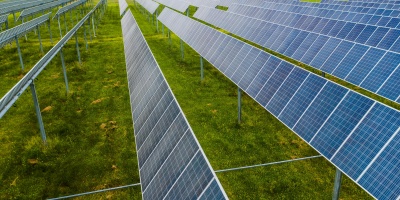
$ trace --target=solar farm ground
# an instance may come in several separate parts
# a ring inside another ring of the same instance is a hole
[[[83,28],[78,33],[83,64],[78,63],[74,40],[69,41],[63,50],[66,58],[70,92],[66,94],[61,65],[59,56],[55,57],[35,81],[48,141],[47,147],[42,145],[31,95],[28,89],[0,121],[0,199],[44,199],[136,183],[139,179],[124,59],[124,53],[118,4],[116,0],[110,0],[108,9],[96,32],[96,37],[89,44],[89,49],[85,50],[83,39]],[[237,124],[237,87],[209,64],[205,62],[205,79],[200,81],[199,56],[185,44],[185,60],[180,57],[179,38],[172,34],[172,44],[162,32],[160,23],[158,34],[155,26],[129,1],[130,7],[151,49],[192,127],[214,170],[245,166],[316,155],[315,151],[248,96],[243,96],[242,124]],[[217,174],[230,199],[331,199],[335,169],[329,162],[322,158]],[[44,55],[40,53],[37,37],[33,32],[28,35],[28,41],[20,38],[26,70],[21,72],[15,43],[0,50],[0,96],[2,96]],[[76,199],[141,199],[140,186],[87,196]],[[342,183],[341,199],[372,199],[369,195],[345,176]],[[45,53],[52,47],[46,27],[41,26]],[[59,40],[59,32],[56,21],[52,21],[52,32],[54,40]],[[67,22],[71,28],[71,22],[68,15]],[[10,14],[11,27],[14,25]],[[193,7],[190,13],[195,13]]]

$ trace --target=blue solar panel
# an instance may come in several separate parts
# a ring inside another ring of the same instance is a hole
[[[260,52],[260,53],[253,63],[251,64],[251,68],[249,68],[242,78],[238,84],[242,89],[246,89],[251,83],[254,77],[256,77],[267,61],[267,60],[271,58],[271,56],[265,52]]]
[[[281,121],[291,128],[293,127],[309,105],[320,91],[322,87],[326,84],[326,80],[315,75],[310,74],[296,93],[281,112],[278,117]]]
[[[328,73],[332,73],[338,65],[347,54],[353,46],[355,44],[346,41],[342,41],[333,52],[325,62],[320,69],[321,70]]]
[[[224,198],[223,193],[219,190],[219,186],[217,182],[214,179],[204,192],[200,198],[199,198],[200,200],[217,199],[222,199]]]
[[[275,57],[270,57],[266,63],[260,71],[253,79],[251,83],[248,88],[245,89],[245,92],[249,94],[250,96],[255,97],[259,92],[264,85],[280,64],[281,62],[281,60]]]
[[[374,196],[379,199],[397,199],[400,192],[400,167],[399,169],[400,163],[400,135],[398,130],[396,135],[393,139],[366,172],[360,179],[358,183],[369,191]],[[372,181],[377,179],[381,181],[380,182]]]
[[[325,121],[333,111],[338,104],[346,93],[347,90],[333,83],[329,82],[324,87],[320,93],[318,94],[309,107],[293,128],[293,130],[301,136],[305,141],[309,142]]]
[[[341,41],[339,39],[333,38],[329,38],[329,39],[325,44],[319,51],[311,62],[311,65],[319,69],[320,69],[323,64],[329,57],[333,51],[334,51]]]
[[[239,82],[242,78],[246,72],[249,68],[253,64],[260,53],[260,52],[258,49],[254,48],[252,48],[247,55],[245,59],[239,64],[237,69],[232,76],[233,77],[229,77],[235,82]]]
[[[394,72],[383,85],[378,91],[377,93],[381,95],[387,96],[389,98],[393,100],[398,100],[399,95],[400,91],[400,86],[399,88],[400,82],[400,67],[397,67],[397,68]]]
[[[199,198],[203,190],[205,190],[208,185],[213,179],[213,175],[211,171],[207,170],[208,166],[207,167],[207,162],[201,154],[197,154],[193,159],[179,178],[173,187],[172,187],[170,192],[166,195],[164,199],[176,200],[177,199],[195,199]]]
[[[391,52],[387,52],[382,58],[378,64],[377,64],[363,81],[361,84],[361,87],[365,88],[371,91],[376,92],[379,88],[390,75],[396,68],[400,63],[400,54],[393,53]]]
[[[317,55],[320,51],[320,50],[325,44],[328,40],[329,39],[327,36],[323,36],[321,35],[314,41],[313,45],[312,43],[313,48],[309,48],[304,54],[299,60],[305,63],[309,63],[314,59],[315,55]]]
[[[350,91],[327,120],[321,128],[310,142],[314,146],[324,155],[329,158],[336,152],[339,147],[344,141],[348,135],[362,118],[369,109],[373,103],[373,100],[367,98]]]
[[[390,29],[385,36],[377,46],[384,49],[389,50],[390,48],[395,42],[399,38],[400,34],[400,30]]]
[[[365,117],[362,122],[353,132],[349,138],[348,137],[342,147],[338,150],[336,154],[331,160],[337,164],[337,166],[344,170],[350,177],[356,180],[362,172],[377,154],[379,151],[393,134],[400,125],[400,117],[399,113],[386,107],[381,104],[375,104],[370,111]]]
[[[274,95],[273,97],[269,102],[266,107],[266,109],[276,116],[278,116],[287,103],[295,93],[297,90],[302,84],[309,74],[309,73],[305,72],[305,71],[298,68],[294,68],[292,72],[290,74],[286,79],[285,81]]]
[[[369,48],[366,46],[358,44],[356,44],[343,59],[336,67],[332,73],[334,75],[342,79],[344,79],[350,72],[357,63],[358,63],[365,53]]]
[[[288,63],[282,62],[261,89],[255,97],[256,100],[264,107],[265,107],[279,87],[290,73],[293,69],[293,65],[292,65]]]
[[[349,74],[345,79],[346,80],[354,84],[359,85],[365,77],[371,70],[380,60],[385,53],[383,50],[376,49],[370,48],[367,52],[358,63],[354,66],[352,70]]]

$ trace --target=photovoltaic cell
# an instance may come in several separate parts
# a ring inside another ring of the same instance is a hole
[[[130,10],[128,10],[121,20],[124,42],[125,55],[132,112],[134,124],[136,147],[138,154],[139,171],[141,182],[143,199],[162,199],[197,198],[205,194],[210,195],[214,194],[221,199],[228,199],[219,183],[215,174],[208,162],[168,85],[151,52]]]

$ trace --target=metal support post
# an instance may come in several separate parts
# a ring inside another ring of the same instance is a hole
[[[39,26],[36,27],[38,31],[38,36],[40,45],[40,49],[43,54],[43,48],[41,40],[40,30]]]
[[[90,29],[91,25],[91,22],[89,17],[88,24],[89,25],[88,29],[90,37],[90,41],[92,41],[91,28]]]
[[[204,78],[204,69],[203,62],[203,58],[204,57],[200,56],[200,62],[201,76],[201,82]]]
[[[336,169],[335,180],[334,184],[334,188],[333,193],[332,200],[339,200],[341,184],[342,176],[342,172],[338,169]]]
[[[84,38],[86,49],[87,51],[88,49],[88,45],[86,33],[86,28],[87,30],[85,23],[83,24],[84,28]]]
[[[189,17],[189,7],[187,10],[187,17]]]
[[[78,57],[79,63],[81,63],[81,58],[79,49],[78,38],[76,32],[75,34],[76,46]]]
[[[238,86],[238,122],[240,125],[241,121],[241,105],[242,101],[241,100],[241,96],[242,92],[240,88]]]
[[[41,112],[37,96],[35,86],[33,81],[32,79],[32,84],[31,82],[30,87],[34,103],[35,107],[36,114],[38,119],[39,129],[40,127],[41,136],[43,143],[46,144],[46,136],[45,131],[41,114]]]
[[[67,73],[65,64],[64,55],[62,49],[62,47],[60,51],[60,56],[62,65],[64,78],[66,86],[66,89],[67,93],[69,92],[69,88],[68,83]]]
[[[27,41],[27,34],[25,32],[25,41]],[[20,20],[23,22],[21,23],[24,23],[24,19]]]
[[[181,53],[181,57],[183,61],[184,58],[184,46],[182,38],[180,41]]]
[[[164,37],[164,25],[162,23],[162,33]]]
[[[19,37],[15,36],[16,44],[20,60],[21,68],[23,70],[24,70],[24,66],[22,57],[22,53],[21,52],[19,43],[18,38]]]
[[[168,30],[168,36],[170,44],[172,44],[171,35],[170,30]]]
[[[325,72],[322,72],[321,75],[323,77],[325,77]]]
[[[51,24],[49,19],[48,24],[48,29],[50,36],[51,44],[53,44],[53,42],[51,28],[50,24]]]
[[[14,22],[16,22],[16,17],[15,12],[13,12]]]
[[[94,37],[96,37],[95,26],[94,22],[94,18],[92,15],[92,21],[93,33]]]
[[[158,10],[156,10],[156,21],[157,33],[159,33],[158,19]]]
[[[59,17],[60,19],[59,15],[57,18],[58,18],[58,23],[60,34],[60,40],[63,36],[62,35],[62,32],[60,24],[60,20]]]

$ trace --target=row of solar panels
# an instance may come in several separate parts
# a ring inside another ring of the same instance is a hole
[[[27,22],[21,24],[17,26],[7,30],[0,32],[0,47],[2,47],[7,44],[15,40],[16,36],[18,38],[35,29],[39,26],[43,24],[48,21],[51,14],[52,13],[49,13],[44,15]]]
[[[6,7],[0,7],[0,15],[7,14],[9,14],[21,11],[25,9],[30,8],[36,6],[37,6],[48,3],[55,1],[53,0],[40,0],[36,1],[30,1],[14,5]]]
[[[400,50],[399,45],[395,45],[399,42],[400,30],[379,27],[334,20],[329,20],[325,21],[320,18],[306,17],[283,12],[278,14],[275,10],[261,9],[259,13],[265,14],[261,18],[244,16],[245,12],[241,12],[237,10],[239,14],[203,7],[198,10],[194,16],[206,22],[222,28],[237,35],[262,46],[268,48],[330,74],[382,96],[393,101],[400,102],[400,88],[395,86],[399,85],[400,75],[400,68],[398,67],[400,62]]]
[[[25,90],[57,54],[68,41],[75,35],[78,30],[90,17],[101,6],[107,1],[105,0],[100,0],[97,5],[72,28],[63,38],[42,57],[22,79],[9,91],[0,100],[0,118],[3,116]],[[4,32],[0,33],[0,43],[8,40],[16,37],[15,34],[21,34],[27,31],[32,27],[35,27],[39,25],[39,23],[43,23],[49,19],[49,14],[47,14],[12,29],[10,29]]]
[[[228,199],[205,155],[191,129],[157,63],[130,10],[127,10],[121,21],[129,89],[137,152],[138,156],[139,170],[143,199]],[[120,6],[124,6],[123,2]]]
[[[265,8],[270,10],[283,11],[290,13],[294,13],[301,14],[305,16],[310,16],[319,17],[327,19],[333,19],[337,20],[350,21],[358,23],[368,24],[387,27],[396,28],[398,24],[398,18],[400,11],[398,10],[393,10],[370,8],[365,8],[361,10],[357,8],[342,9],[330,9],[308,6],[278,3],[267,3],[263,6],[257,6],[242,4],[233,4],[228,10],[235,13],[235,9],[243,9],[243,5],[246,6],[247,11],[249,16],[256,16],[255,12],[250,14],[251,10],[257,11],[261,8]]]
[[[398,159],[400,146],[400,112],[396,110],[318,76],[241,41],[173,11],[165,8],[158,19],[202,56],[206,59],[250,96],[292,130],[369,193],[378,199],[398,199],[400,194],[400,160]]]

